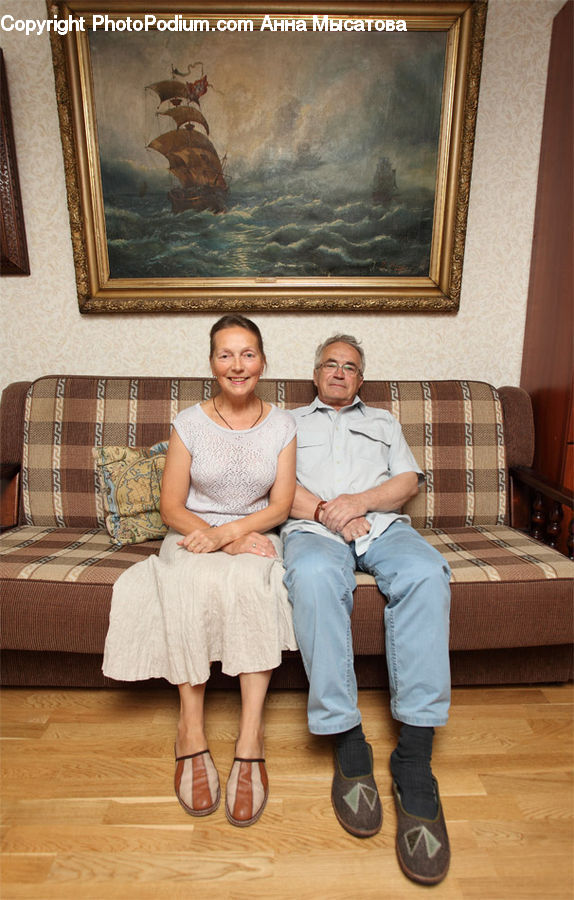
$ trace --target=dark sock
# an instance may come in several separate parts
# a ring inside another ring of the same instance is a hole
[[[347,777],[355,777],[367,775],[372,773],[372,758],[360,724],[347,731],[335,735],[336,754],[343,774]]]
[[[391,771],[399,790],[403,807],[410,815],[432,819],[438,814],[438,803],[431,770],[431,762],[434,727],[419,727],[402,724],[398,745],[391,755]]]

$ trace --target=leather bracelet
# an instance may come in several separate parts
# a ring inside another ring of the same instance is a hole
[[[314,520],[319,523],[320,523],[320,521],[319,516],[322,509],[326,506],[327,502],[328,501],[322,500],[318,503],[318,504],[315,510],[314,516]]]

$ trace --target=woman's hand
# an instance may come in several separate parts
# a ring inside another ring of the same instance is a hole
[[[224,531],[225,526],[204,529],[195,529],[178,541],[178,545],[192,553],[209,553],[220,549],[232,555],[243,553],[251,553],[261,556],[275,558],[277,554],[274,546],[270,539],[264,535],[257,532],[251,532],[237,539],[230,542]]]
[[[274,558],[278,556],[272,541],[266,535],[255,532],[251,532],[243,536],[222,547],[223,551],[233,555],[244,553],[250,553],[260,556]]]
[[[190,552],[197,553],[209,553],[220,549],[225,541],[225,537],[221,533],[221,528],[204,528],[194,529],[182,538],[177,544]]]

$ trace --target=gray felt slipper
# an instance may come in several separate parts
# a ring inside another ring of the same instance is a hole
[[[368,744],[371,761],[371,774],[354,777],[346,777],[341,770],[336,751],[334,756],[335,770],[332,785],[332,791],[331,798],[336,817],[343,828],[356,837],[369,837],[374,835],[380,830],[382,823],[382,809],[377,787],[372,772],[372,750]]]
[[[436,779],[433,779],[438,805],[438,813],[434,819],[428,819],[411,815],[403,808],[399,791],[396,782],[393,782],[393,794],[397,815],[397,826],[396,849],[399,863],[406,876],[418,883],[428,885],[437,884],[445,878],[450,864],[450,845]]]

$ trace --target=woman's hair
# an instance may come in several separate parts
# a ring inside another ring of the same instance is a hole
[[[259,350],[265,362],[265,355],[262,336],[258,326],[251,320],[240,314],[230,314],[222,317],[213,325],[210,331],[210,360],[213,356],[215,351],[215,337],[218,332],[224,329],[235,327],[243,328],[253,334],[256,338]]]
[[[316,349],[314,367],[316,369],[320,366],[323,352],[326,348],[332,344],[341,342],[347,344],[356,350],[360,357],[361,363],[361,371],[364,372],[365,366],[365,355],[362,347],[359,342],[354,336],[347,334],[336,334],[321,343]]]

